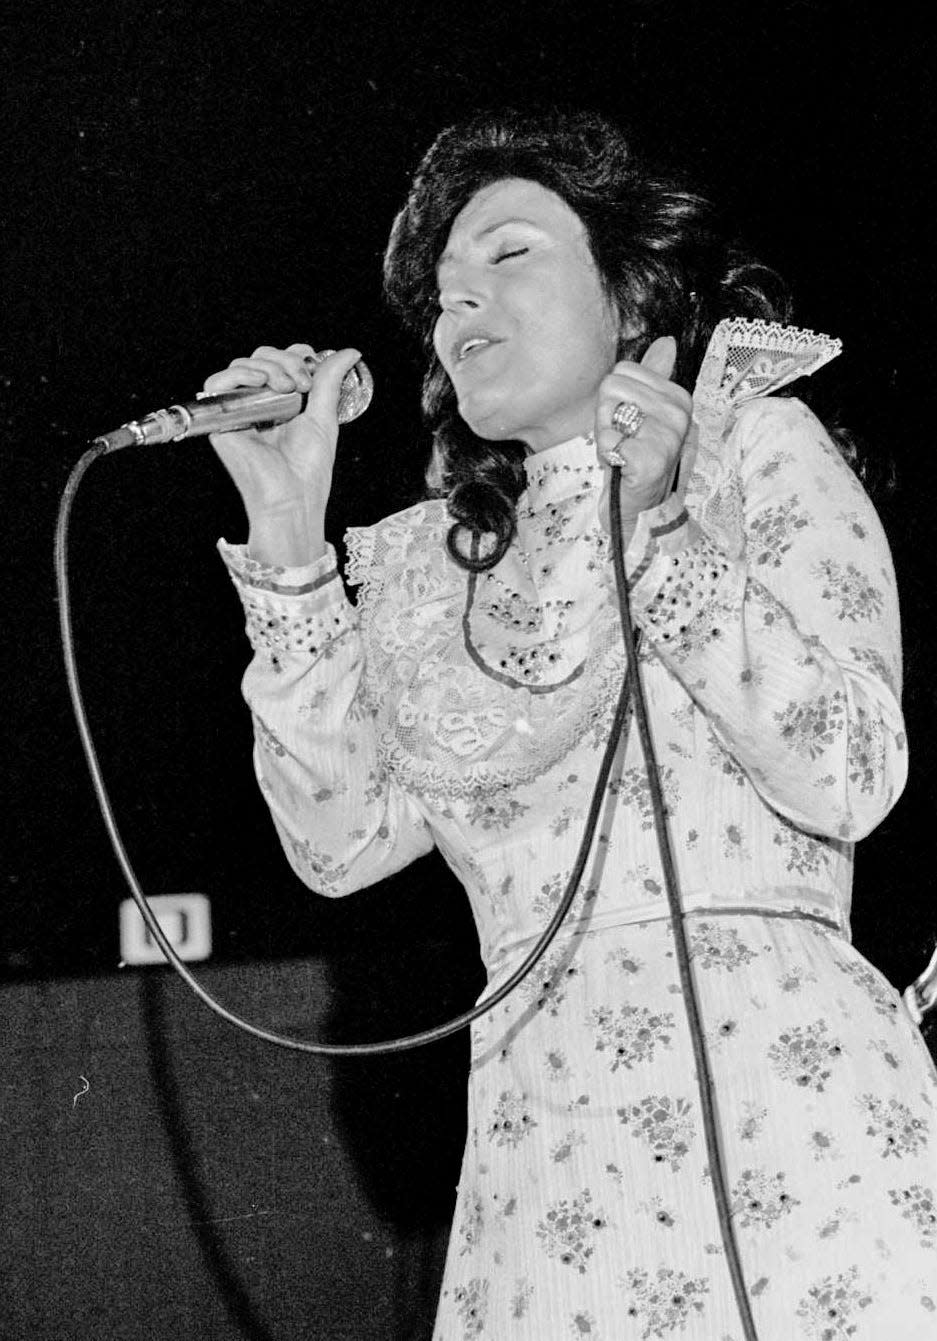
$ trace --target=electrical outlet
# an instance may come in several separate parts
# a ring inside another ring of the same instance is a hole
[[[199,892],[150,896],[147,901],[161,930],[182,961],[199,961],[209,958],[212,949],[210,906],[208,898]],[[128,898],[119,905],[121,966],[167,963],[166,957],[147,926],[134,900]]]

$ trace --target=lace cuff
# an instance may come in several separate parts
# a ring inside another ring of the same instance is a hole
[[[718,322],[708,346],[693,393],[694,414],[719,426],[729,410],[753,398],[769,395],[805,375],[811,375],[839,354],[843,348],[840,340],[808,330],[760,320],[729,318]]]
[[[327,646],[355,626],[354,613],[345,598],[337,567],[334,549],[330,545],[326,554],[312,564],[291,568],[263,564],[249,557],[246,546],[229,544],[222,539],[217,545],[245,610],[247,635],[255,651],[269,654],[276,666],[281,654],[303,654],[313,657],[321,655]]]
[[[660,505],[639,514],[635,530],[625,555],[625,565],[632,594],[636,600],[646,591],[652,592],[655,585],[655,561],[660,556],[667,556],[678,553],[687,547],[690,522],[684,503],[675,494]]]
[[[220,538],[217,548],[232,578],[239,587],[246,586],[287,596],[304,595],[322,586],[338,574],[335,548],[327,544],[326,554],[306,566],[290,567],[265,564],[251,558],[246,545],[230,543]]]

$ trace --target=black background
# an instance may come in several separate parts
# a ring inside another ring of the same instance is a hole
[[[68,705],[58,644],[51,552],[56,506],[70,469],[93,434],[196,391],[207,374],[260,343],[356,344],[378,383],[372,410],[345,431],[329,523],[331,538],[414,501],[427,452],[418,417],[420,361],[380,305],[380,255],[414,163],[440,126],[486,105],[547,99],[597,107],[634,126],[645,146],[687,166],[731,210],[755,249],[789,276],[799,296],[799,324],[842,336],[847,353],[820,376],[869,458],[903,593],[908,672],[906,702],[914,763],[910,786],[893,815],[859,850],[854,929],[858,946],[901,988],[924,967],[935,940],[934,900],[932,359],[928,318],[934,289],[930,72],[934,55],[922,29],[896,7],[793,3],[683,6],[671,3],[449,5],[255,4],[164,5],[126,0],[119,4],[24,5],[5,39],[9,208],[6,227],[3,492],[8,567],[4,686],[9,786],[0,904],[3,974],[20,979],[118,972],[117,905],[125,890],[103,834]],[[217,962],[325,955],[333,968],[335,1029],[346,1036],[426,1023],[470,1000],[481,985],[474,937],[461,893],[433,857],[379,887],[335,904],[310,895],[289,872],[253,782],[239,678],[248,656],[239,606],[213,548],[216,537],[244,538],[238,498],[205,442],[116,454],[95,464],[79,495],[73,520],[72,581],[80,666],[98,748],[129,850],[148,893],[200,889],[212,898]]]

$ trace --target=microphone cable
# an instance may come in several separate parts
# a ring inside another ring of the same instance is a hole
[[[464,1028],[491,1010],[521,983],[543,957],[563,923],[579,889],[599,821],[605,790],[619,741],[628,719],[632,681],[630,674],[624,678],[587,815],[583,835],[564,892],[551,920],[522,962],[503,984],[472,1008],[438,1026],[391,1040],[351,1044],[326,1043],[280,1033],[255,1025],[232,1012],[206,990],[175,951],[151,909],[132,866],[119,831],[89,727],[78,675],[71,615],[68,563],[68,540],[70,516],[75,494],[86,471],[99,456],[118,448],[98,438],[75,464],[63,491],[56,524],[54,559],[61,642],[71,703],[95,794],[111,845],[133,899],[149,931],[170,964],[205,1005],[230,1024],[266,1042],[292,1050],[315,1055],[340,1056],[363,1056],[400,1052],[438,1041]]]
[[[684,914],[667,820],[667,814],[650,727],[646,700],[635,653],[636,639],[630,609],[622,540],[619,467],[613,467],[610,491],[610,527],[613,539],[612,554],[623,640],[628,653],[628,679],[633,687],[634,709],[652,804],[654,821],[683,1000],[693,1052],[708,1163],[724,1252],[745,1341],[758,1341],[742,1267],[740,1251],[732,1221],[732,1210],[715,1101],[715,1087],[707,1050],[700,1003],[692,968]]]
[[[745,1341],[758,1341],[734,1230],[728,1183],[715,1103],[715,1086],[706,1046],[701,1009],[695,983],[661,783],[638,664],[639,639],[632,622],[624,561],[620,498],[620,467],[612,467],[610,491],[610,522],[613,564],[627,667],[593,791],[577,855],[560,903],[537,942],[506,982],[471,1009],[438,1026],[390,1040],[353,1044],[331,1044],[287,1035],[255,1025],[230,1011],[206,990],[179,957],[152,912],[127,855],[110,802],[88,724],[78,677],[70,608],[68,565],[68,532],[72,504],[82,478],[95,459],[115,448],[97,439],[77,462],[63,492],[56,525],[54,559],[61,637],[68,687],[79,734],[108,836],[130,892],[150,932],[171,965],[205,1005],[230,1024],[263,1041],[288,1049],[314,1055],[361,1056],[396,1053],[438,1041],[471,1024],[498,1004],[524,980],[542,958],[558,932],[579,889],[594,838],[614,757],[633,702],[650,793],[679,975],[694,1058],[709,1169],[722,1241]]]

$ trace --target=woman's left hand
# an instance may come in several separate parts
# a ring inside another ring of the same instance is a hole
[[[667,335],[652,341],[640,362],[620,361],[600,384],[596,412],[596,438],[599,460],[609,469],[599,508],[602,524],[609,530],[609,493],[613,463],[621,467],[621,510],[624,544],[628,544],[640,513],[663,502],[670,493],[691,423],[692,397],[670,379],[676,360],[676,341]],[[644,416],[635,435],[626,438],[612,423],[614,412],[621,403],[637,406]]]

